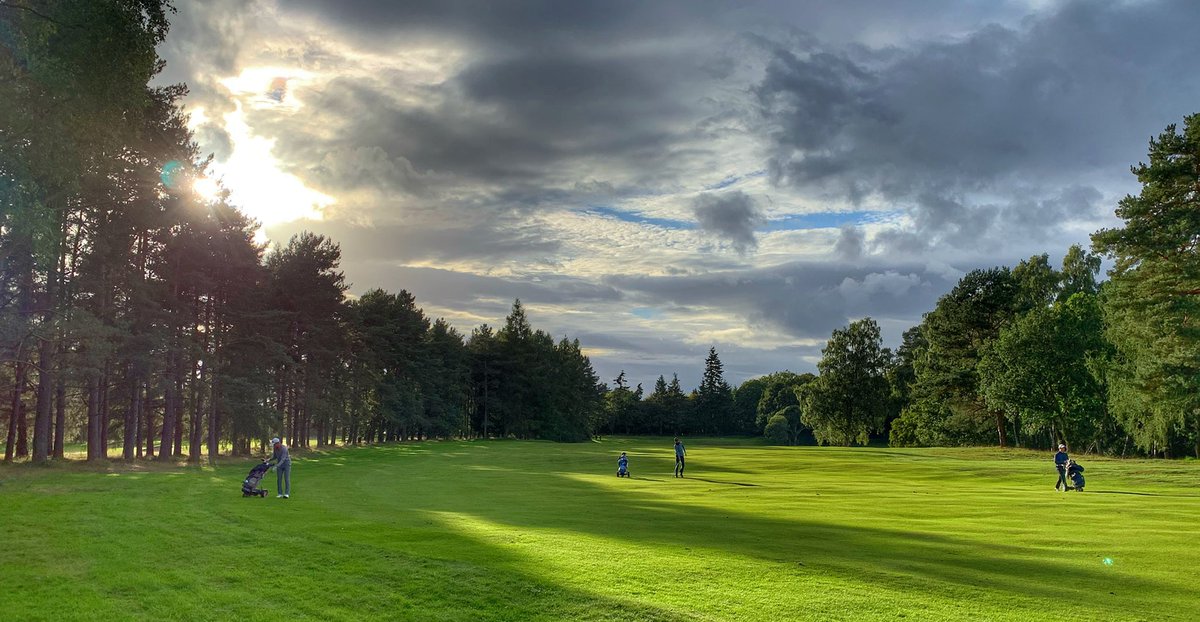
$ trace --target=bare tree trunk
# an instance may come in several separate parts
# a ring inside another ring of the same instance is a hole
[[[27,421],[27,406],[23,400],[18,403],[16,451],[16,458],[24,458],[29,456]]]
[[[55,367],[55,313],[58,303],[59,260],[56,258],[48,272],[44,295],[41,334],[39,338],[39,361],[38,382],[33,441],[33,463],[45,463],[50,458]]]
[[[5,462],[11,462],[14,457],[14,452],[18,443],[17,434],[21,426],[19,421],[22,409],[22,395],[26,381],[26,365],[21,359],[21,346],[18,346],[18,352],[14,366],[14,383],[10,404],[11,408],[5,448]]]
[[[164,393],[163,421],[159,434],[159,459],[164,460],[170,459],[174,443],[173,435],[175,428],[174,424],[176,415],[175,410],[176,403],[173,383],[168,376]]]
[[[219,453],[219,427],[220,423],[218,405],[219,386],[220,382],[218,373],[212,373],[211,388],[211,393],[209,402],[208,417],[208,433],[207,446],[208,460],[210,465],[215,464]]]
[[[145,432],[143,436],[145,443],[144,457],[149,460],[155,459],[155,447],[154,443],[155,431],[155,413],[153,408],[146,408],[142,414],[144,424]]]
[[[175,383],[176,406],[175,409],[176,417],[173,436],[174,442],[172,455],[176,457],[182,455],[182,440],[184,432],[184,388],[182,374],[176,378]]]
[[[201,452],[201,437],[202,431],[200,423],[204,412],[203,393],[201,389],[204,384],[206,373],[205,366],[200,366],[198,379],[193,372],[191,381],[192,391],[192,413],[190,421],[189,446],[188,459],[190,463],[199,463]],[[192,369],[195,369],[195,362]]]
[[[143,429],[142,422],[148,409],[147,404],[149,397],[149,388],[138,389],[142,396],[139,400],[138,406],[135,412],[135,417],[133,421],[134,429],[136,458],[141,459],[143,456]]]
[[[213,321],[213,301],[211,297],[204,304],[203,337],[200,351],[193,365],[193,371],[191,375],[193,386],[193,405],[192,428],[189,440],[189,462],[199,463],[202,455],[202,440],[203,436],[202,423],[205,417],[204,389],[209,376],[209,362],[216,357],[210,350]],[[198,380],[194,371],[199,366]]]
[[[166,367],[164,378],[164,403],[162,427],[160,433],[160,446],[159,459],[164,460],[172,459],[172,452],[174,445],[175,422],[178,415],[176,411],[177,406],[175,381],[176,353],[178,346],[178,337],[173,335],[167,356]]]
[[[123,459],[131,460],[141,455],[137,448],[140,443],[140,437],[137,432],[142,404],[142,390],[140,378],[134,373],[130,383],[130,393],[129,400],[123,423]]]
[[[100,430],[101,424],[99,413],[100,402],[99,391],[99,378],[92,377],[87,380],[87,397],[86,401],[87,417],[87,460],[92,463],[106,458],[106,453],[102,447]]]
[[[277,416],[276,424],[280,426],[278,434],[281,439],[286,437],[288,410],[288,404],[286,388],[285,373],[284,367],[280,366],[277,370],[275,377],[276,402],[275,405]]]
[[[288,437],[287,444],[291,446],[295,446],[299,437],[299,413],[300,409],[299,400],[299,394],[294,378],[289,387],[290,400],[289,398],[289,420],[286,431]],[[290,379],[294,374],[289,374]]]
[[[99,427],[101,453],[103,458],[107,459],[108,455],[110,414],[109,401],[110,393],[109,389],[111,376],[111,361],[106,360],[103,366],[103,374],[98,387],[99,393]]]
[[[65,441],[64,437],[65,433],[66,417],[66,389],[64,380],[60,375],[57,379],[55,392],[56,396],[55,428],[53,454],[54,458],[63,459],[65,456]]]
[[[54,343],[47,336],[43,336],[39,345],[39,367],[33,435],[33,463],[45,463],[49,459],[51,447],[51,429],[53,406],[54,375],[52,369],[55,364],[53,355]]]
[[[212,334],[211,347],[212,357],[210,405],[209,412],[208,445],[208,457],[210,465],[215,465],[219,454],[220,418],[220,379],[219,354],[221,347],[223,320],[219,307],[214,307],[212,315]],[[220,304],[214,301],[213,305]]]

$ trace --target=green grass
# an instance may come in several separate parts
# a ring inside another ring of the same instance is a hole
[[[241,499],[238,487],[251,462],[227,459],[217,468],[158,466],[15,465],[0,468],[0,619],[312,620],[367,619],[462,620],[1190,620],[1200,619],[1200,549],[1196,542],[1200,512],[1200,463],[1085,459],[1088,492],[1056,494],[1049,453],[971,449],[779,448],[728,440],[690,439],[688,479],[673,479],[669,439],[608,439],[579,445],[532,442],[441,442],[353,448],[296,456],[291,500]],[[629,452],[632,480],[615,478],[615,458],[621,449]]]

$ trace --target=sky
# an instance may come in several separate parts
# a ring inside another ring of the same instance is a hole
[[[963,0],[513,1],[473,0],[182,0],[160,53],[167,63],[159,81],[190,86],[185,105],[201,152],[214,156],[208,173],[230,190],[232,202],[263,223],[262,237],[277,245],[306,229],[340,242],[350,293],[409,290],[431,318],[444,317],[466,335],[482,323],[499,326],[518,297],[535,328],[580,340],[602,380],[610,383],[621,370],[649,391],[657,375],[677,373],[686,389],[698,385],[708,347],[716,347],[732,384],[777,370],[814,371],[830,332],[864,317],[874,318],[891,348],[966,272],[1048,253],[1053,263],[1097,229],[1119,225],[1113,211],[1122,196],[1139,191],[1129,167],[1146,158],[1148,139],[1200,109],[1200,12],[1192,1]]]

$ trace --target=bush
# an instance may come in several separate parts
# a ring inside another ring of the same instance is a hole
[[[768,421],[765,427],[764,434],[765,438],[773,444],[781,445],[785,445],[789,444],[790,438],[790,426],[786,417],[781,414],[774,414]]]

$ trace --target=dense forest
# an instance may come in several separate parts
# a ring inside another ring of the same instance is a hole
[[[46,1],[31,7],[0,3],[0,421],[5,437],[5,460],[62,457],[68,443],[85,443],[89,460],[102,460],[118,445],[124,458],[215,460],[222,451],[245,455],[275,433],[299,447],[440,437],[511,437],[577,441],[601,434],[764,435],[770,442],[844,444],[887,440],[896,445],[992,444],[1042,448],[1064,439],[1080,450],[1161,456],[1200,455],[1200,116],[1189,116],[1181,133],[1172,125],[1150,143],[1149,162],[1133,168],[1143,190],[1117,206],[1125,226],[1095,233],[1091,250],[1072,246],[1057,269],[1043,254],[1017,264],[971,271],[890,351],[870,317],[833,332],[815,374],[778,372],[730,387],[715,348],[709,350],[702,383],[690,391],[661,375],[650,392],[619,377],[601,383],[577,341],[533,329],[519,300],[501,327],[480,326],[467,335],[421,311],[411,293],[376,290],[348,297],[336,241],[306,232],[271,250],[254,241],[257,225],[221,195],[211,200],[193,190],[206,167],[181,106],[186,86],[150,86],[163,66],[154,49],[166,37],[171,9],[163,0],[108,0],[94,2]],[[1103,256],[1114,261],[1107,280],[1099,279]]]

